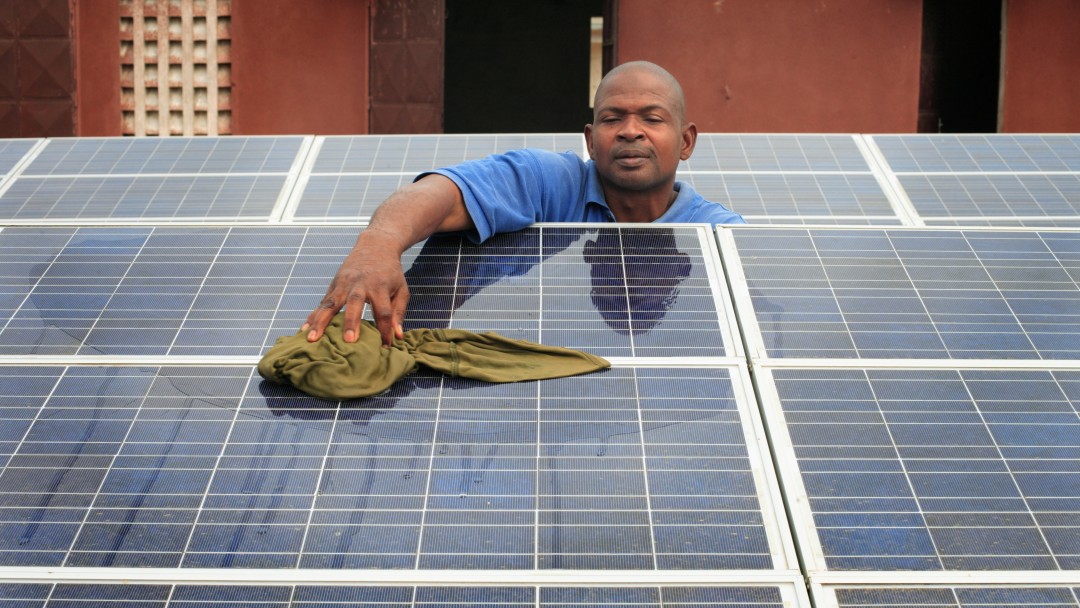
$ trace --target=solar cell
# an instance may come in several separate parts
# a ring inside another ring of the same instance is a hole
[[[300,136],[264,137],[231,137],[72,138],[50,139],[40,153],[27,165],[22,174],[38,176],[110,175],[240,173],[288,173],[296,162],[306,139]]]
[[[294,333],[321,298],[329,281],[355,240],[359,227],[221,227],[7,228],[0,236],[0,304],[5,315],[0,331],[0,354],[201,355],[259,355],[280,335]],[[586,350],[604,356],[725,356],[729,330],[715,293],[706,233],[700,228],[572,228],[551,226],[501,236],[477,247],[458,237],[438,237],[408,252],[404,262],[412,295],[405,329],[451,327],[473,331],[496,331],[510,337]]]
[[[793,457],[796,466],[780,466],[781,471],[798,471],[802,488],[797,491],[789,478],[788,498],[810,510],[803,521],[812,524],[823,561],[815,567],[836,570],[1080,570],[1080,440],[1080,372],[1073,370],[975,369],[776,369],[765,375],[782,413],[767,415],[770,427],[782,430],[790,449],[774,446],[781,462]]]
[[[3,407],[3,466],[0,482],[0,566],[124,567],[486,569],[771,569],[780,548],[770,546],[771,523],[762,512],[758,449],[747,441],[749,430],[746,382],[732,369],[621,368],[583,377],[497,386],[418,373],[376,397],[343,403],[321,401],[261,380],[251,367],[164,368],[146,367],[10,367],[0,369],[0,389],[19,400]]]
[[[165,222],[171,220],[268,219],[284,193],[287,178],[283,175],[247,176],[146,176],[63,178],[24,177],[17,179],[0,196],[0,219],[25,221],[30,220],[144,220]]]
[[[914,230],[741,228],[729,231],[746,277],[744,292],[736,296],[752,306],[760,339],[751,331],[749,339],[763,342],[756,351],[770,357],[956,359],[1076,359],[1080,353],[1080,290],[1076,278],[1080,234],[1068,232],[948,230]]]

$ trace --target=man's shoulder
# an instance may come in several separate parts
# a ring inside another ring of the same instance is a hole
[[[505,156],[514,157],[528,158],[543,166],[553,165],[576,168],[583,168],[586,162],[576,153],[572,151],[557,152],[552,150],[539,148],[523,148],[507,152],[506,151]]]
[[[665,216],[665,221],[676,222],[722,224],[745,224],[744,218],[721,203],[707,200],[690,186],[683,182],[679,182],[679,195],[677,203],[681,203],[677,209],[673,208],[676,212],[669,217]]]

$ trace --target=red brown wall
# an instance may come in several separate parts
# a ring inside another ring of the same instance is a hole
[[[76,117],[75,132],[67,135],[90,136],[117,136],[121,134],[120,83],[120,27],[120,3],[115,0],[79,0],[73,3],[75,55],[76,101]]]
[[[1076,0],[1008,0],[1005,18],[1005,70],[1002,121],[1002,132],[1080,132],[1080,3]]]
[[[645,58],[667,67],[681,81],[687,96],[689,118],[703,131],[756,132],[911,132],[917,129],[922,3],[914,0],[706,0],[670,2],[655,0],[619,0],[618,63]]]
[[[71,9],[68,0],[0,0],[0,137],[39,137],[71,135],[73,131],[75,83],[72,58]]]
[[[234,135],[267,134],[367,134],[368,83],[369,0],[232,0],[232,125]]]

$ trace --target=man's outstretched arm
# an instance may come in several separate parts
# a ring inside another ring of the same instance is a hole
[[[344,339],[349,343],[357,340],[364,303],[369,304],[384,344],[388,345],[402,334],[401,324],[410,298],[401,263],[401,257],[406,249],[437,232],[462,231],[474,227],[457,185],[443,175],[430,174],[396,192],[383,202],[375,212],[369,225],[359,236],[355,245],[338,270],[319,306],[310,313],[301,329],[307,332],[308,341],[318,340],[333,317],[344,307]]]

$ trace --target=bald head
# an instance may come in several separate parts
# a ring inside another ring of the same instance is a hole
[[[614,90],[620,90],[628,86],[647,87],[654,92],[670,100],[674,114],[681,124],[685,124],[686,120],[684,93],[680,84],[672,74],[657,64],[646,61],[634,61],[621,64],[608,72],[600,82],[595,95],[594,108],[600,108],[603,100]]]

